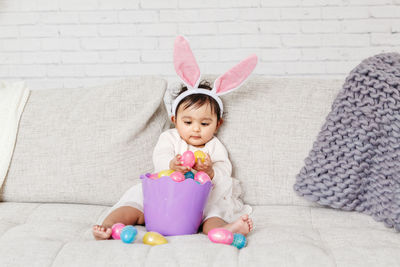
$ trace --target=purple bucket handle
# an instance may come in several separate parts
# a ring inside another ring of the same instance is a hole
[[[192,179],[187,179],[182,182],[173,181],[169,176],[164,176],[155,180],[150,178],[150,173],[146,173],[145,175],[141,175],[143,194],[143,200],[145,223],[147,231],[154,231],[166,236],[196,234],[203,218],[203,212],[213,183],[209,181],[204,184],[199,184]]]

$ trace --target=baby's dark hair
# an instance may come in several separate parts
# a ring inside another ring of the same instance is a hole
[[[184,104],[184,109],[186,109],[192,106],[196,107],[200,107],[206,103],[210,104],[211,110],[213,112],[217,115],[217,120],[218,122],[221,118],[221,110],[216,100],[210,96],[209,95],[201,94],[191,94],[193,95],[189,95],[182,99],[182,100],[178,105],[175,111],[175,115],[181,105]],[[208,90],[212,90],[212,89],[209,82],[205,80],[202,80],[198,86],[198,88],[206,89]],[[180,90],[176,96],[177,97],[184,92],[188,90],[188,88],[184,85],[183,84]]]

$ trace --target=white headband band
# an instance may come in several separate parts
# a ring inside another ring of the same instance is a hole
[[[220,118],[222,118],[223,112],[223,104],[221,100],[216,93],[212,90],[203,89],[199,88],[195,88],[193,89],[189,89],[178,96],[174,101],[172,105],[172,111],[171,111],[174,116],[176,116],[176,110],[180,102],[186,97],[193,94],[202,94],[207,95],[213,98],[218,104],[220,108]]]

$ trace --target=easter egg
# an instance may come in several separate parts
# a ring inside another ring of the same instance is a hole
[[[186,179],[194,179],[194,173],[191,171],[188,172],[184,174],[186,175],[184,175]]]
[[[203,172],[204,171],[201,171],[197,172],[194,178],[194,180],[202,184],[206,183],[207,181],[211,181],[211,180],[207,173]]]
[[[194,154],[196,162],[198,162],[198,158],[199,159],[203,162],[205,161],[206,155],[203,151],[199,150],[198,150],[194,152]]]
[[[195,157],[193,152],[188,150],[183,153],[181,157],[182,164],[183,166],[187,166],[191,168],[194,166],[195,162]]]
[[[208,232],[208,237],[212,242],[217,243],[228,244],[228,245],[232,244],[234,237],[233,233],[228,230],[224,228],[214,228]]]
[[[158,174],[158,178],[160,178],[164,176],[170,176],[174,171],[175,170],[167,169],[169,170],[164,170],[159,172]]]
[[[131,243],[134,241],[137,234],[137,229],[131,225],[127,225],[129,226],[125,226],[121,231],[120,235],[120,239],[125,243]]]
[[[158,175],[158,173],[153,173],[149,175],[150,180],[151,179],[155,179],[159,178]]]
[[[121,231],[125,226],[125,225],[121,223],[117,223],[112,226],[112,238],[115,239],[120,239],[120,235]]]
[[[176,171],[174,172],[170,175],[170,177],[171,179],[177,182],[181,182],[185,180],[185,178],[184,174],[180,173],[182,172]]]
[[[158,245],[166,244],[168,243],[165,237],[160,234],[156,232],[148,232],[144,235],[143,239],[143,243],[149,245],[153,245],[151,246]]]
[[[234,235],[233,241],[231,245],[237,247],[239,249],[243,248],[246,244],[246,239],[244,235],[239,233],[232,234]]]

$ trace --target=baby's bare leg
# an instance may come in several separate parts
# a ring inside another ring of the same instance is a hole
[[[239,219],[234,222],[230,223],[226,223],[225,221],[218,217],[212,217],[207,219],[203,224],[203,233],[208,234],[209,231],[215,228],[224,228],[234,233],[240,233],[244,235],[247,235],[253,228],[253,222],[251,218],[246,214],[242,215]]]
[[[130,206],[123,206],[116,209],[109,214],[105,219],[102,224],[102,226],[109,228],[111,228],[113,224],[118,223],[122,223],[126,225],[129,225],[144,224],[144,214],[139,210]]]
[[[126,225],[143,225],[145,221],[144,220],[144,214],[139,210],[135,208],[128,206],[123,206],[118,208],[113,211],[106,217],[101,226],[99,225],[93,225],[93,236],[98,240],[110,239],[112,233],[111,228],[115,223],[122,223]]]
[[[225,221],[218,217],[210,217],[212,218],[208,218],[203,224],[203,232],[204,234],[208,234],[209,231],[215,228],[224,228],[227,224]]]

